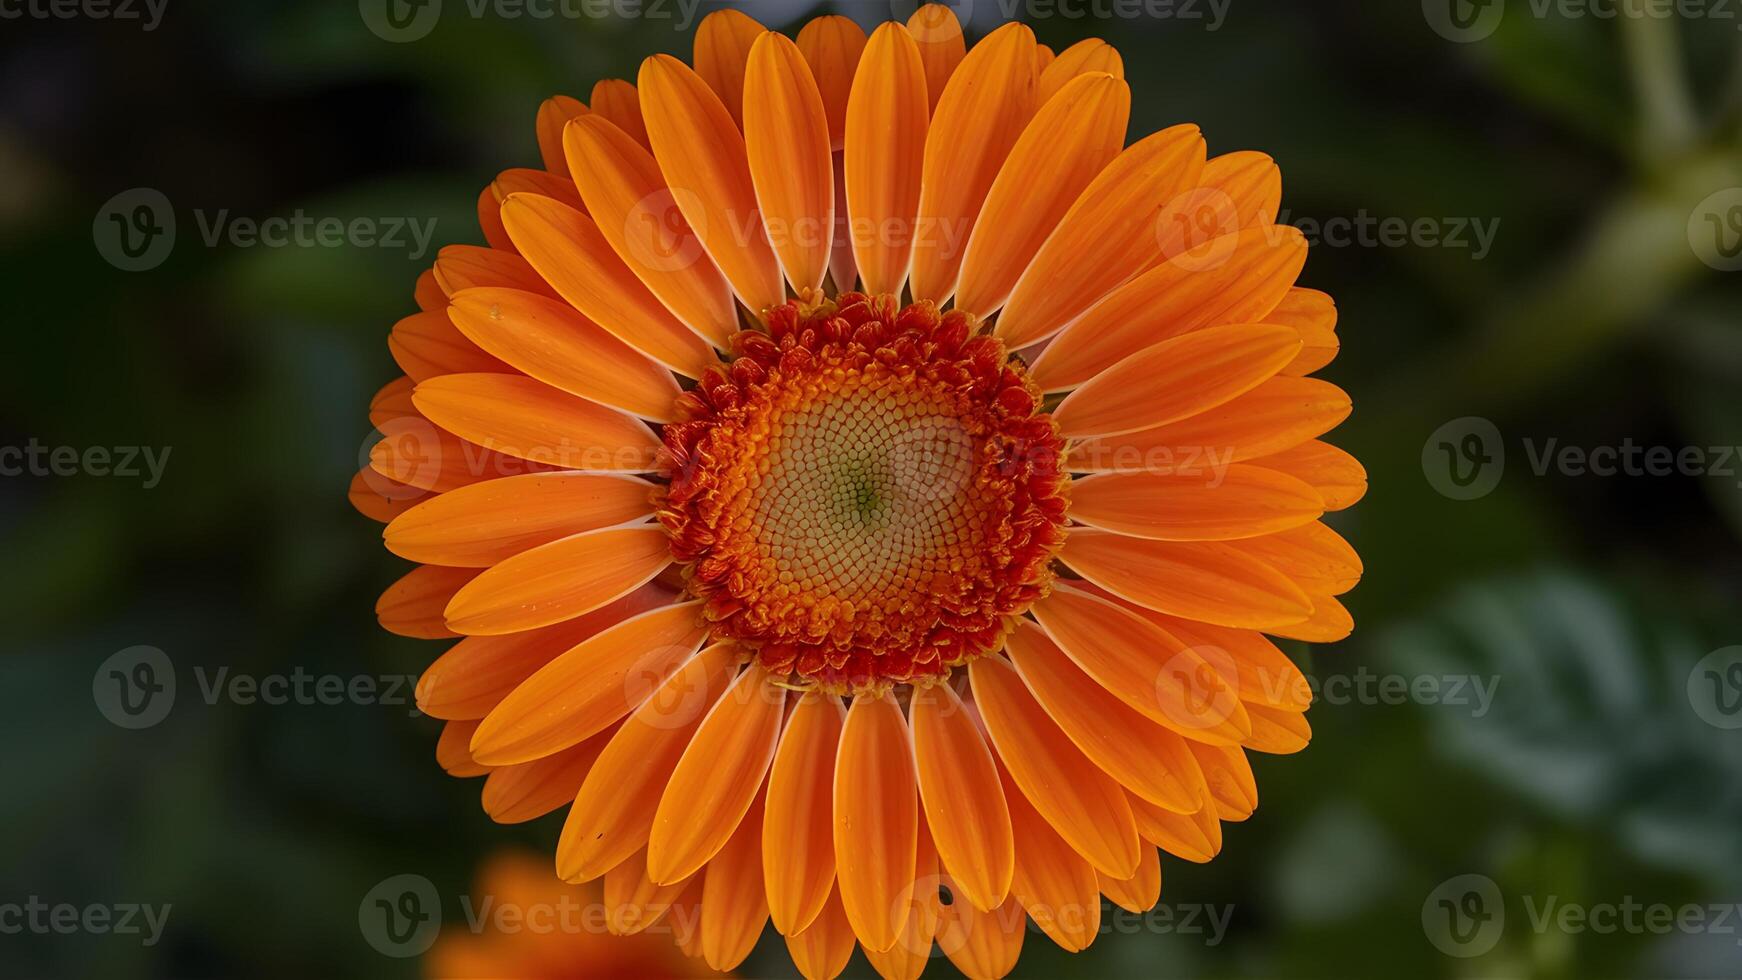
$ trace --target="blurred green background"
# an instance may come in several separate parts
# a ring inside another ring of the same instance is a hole
[[[1711,3],[1666,17],[1598,16],[1616,4],[1204,1],[1137,8],[976,0],[969,35],[982,36],[1015,8],[1053,48],[1098,35],[1121,48],[1134,92],[1133,135],[1193,120],[1217,151],[1264,149],[1284,169],[1286,219],[1323,230],[1301,282],[1337,297],[1343,353],[1322,375],[1352,393],[1356,415],[1330,438],[1366,462],[1373,490],[1335,522],[1367,561],[1350,641],[1292,651],[1327,690],[1303,755],[1256,758],[1262,805],[1209,866],[1164,859],[1163,905],[1233,907],[1225,937],[1156,928],[1109,936],[1072,958],[1031,931],[1017,977],[1740,977],[1742,963],[1742,895],[1742,668],[1730,669],[1742,631],[1742,411],[1742,271],[1742,138],[1742,4]],[[198,682],[221,668],[248,675],[415,676],[441,646],[387,635],[373,621],[374,597],[403,571],[344,495],[369,440],[368,397],[396,373],[384,341],[430,258],[409,247],[210,247],[200,225],[218,215],[434,218],[435,246],[476,240],[475,195],[500,168],[538,164],[531,120],[541,98],[633,73],[648,52],[690,53],[690,25],[670,19],[471,15],[459,0],[416,42],[384,41],[353,2],[169,0],[158,22],[44,15],[16,2],[0,25],[0,308],[7,380],[0,387],[0,446],[168,448],[162,479],[86,474],[0,476],[0,733],[0,928],[6,903],[171,904],[162,937],[0,930],[0,974],[54,977],[415,976],[417,961],[383,958],[359,933],[358,902],[382,878],[415,872],[437,884],[451,919],[480,859],[509,840],[550,851],[563,817],[500,829],[479,808],[477,782],[448,779],[432,759],[438,724],[398,705],[209,704]],[[138,731],[111,724],[97,705],[105,660],[139,644],[164,650],[179,686],[170,716]],[[161,191],[178,221],[173,252],[147,271],[120,270],[100,252],[105,202],[135,187]],[[1699,448],[1703,462],[1674,474],[1594,475],[1536,458],[1553,446]],[[1561,905],[1704,907],[1705,927],[1569,929],[1533,920],[1551,899]],[[1442,883],[1473,873],[1494,882],[1505,926],[1446,950]],[[886,2],[820,6],[785,1],[739,5],[775,28],[833,9],[871,25],[892,15]],[[1474,432],[1494,488],[1473,500],[1449,470]],[[741,975],[792,976],[780,938],[769,932]],[[1424,232],[1381,241],[1374,222],[1402,220]],[[1439,691],[1391,699],[1383,676]]]

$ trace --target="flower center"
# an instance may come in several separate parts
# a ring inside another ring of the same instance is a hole
[[[737,359],[680,399],[681,421],[666,427],[664,465],[670,485],[659,512],[694,594],[704,598],[715,637],[742,641],[773,671],[796,672],[804,681],[843,693],[942,677],[950,667],[995,649],[1010,617],[1020,614],[1051,585],[1050,560],[1063,540],[1065,490],[1058,433],[1021,368],[994,338],[972,336],[972,319],[922,303],[898,310],[893,298],[847,294],[832,302],[786,305],[771,312],[768,331],[739,334]]]

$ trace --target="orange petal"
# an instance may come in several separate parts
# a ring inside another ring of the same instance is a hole
[[[1117,287],[1152,265],[1161,245],[1156,230],[1167,203],[1195,183],[1204,164],[1205,143],[1196,125],[1180,125],[1155,133],[1131,145],[1105,167],[1071,207],[1016,284],[996,323],[996,332],[1015,348],[1051,337]]]
[[[1291,577],[1245,550],[1243,543],[1149,541],[1086,528],[1070,535],[1060,557],[1080,574],[1118,596],[1148,608],[1185,618],[1227,626],[1261,629],[1301,622],[1312,614],[1312,602]]]
[[[885,23],[869,39],[857,70],[848,102],[843,167],[853,253],[866,292],[900,294],[907,277],[914,246],[915,217],[920,203],[921,174],[929,114],[924,69],[916,43],[901,24]]]
[[[436,746],[437,763],[451,776],[458,778],[469,778],[486,775],[490,769],[474,761],[469,750],[469,742],[478,725],[477,721],[450,721],[444,725]]]
[[[541,759],[497,768],[491,771],[482,792],[482,805],[487,814],[497,823],[512,824],[527,822],[550,813],[571,801],[608,737],[607,733],[601,733],[580,744]]]
[[[1304,347],[1298,357],[1283,369],[1283,374],[1297,376],[1311,374],[1331,362],[1338,352],[1340,343],[1335,330],[1338,318],[1337,309],[1331,297],[1321,291],[1296,287],[1290,290],[1264,320],[1291,326],[1301,333]]]
[[[482,350],[457,329],[445,310],[434,312],[422,312],[403,318],[395,324],[389,336],[389,349],[397,365],[415,382],[445,374],[480,372],[513,373],[514,369]]]
[[[1118,362],[1072,392],[1052,414],[1066,438],[1132,432],[1176,421],[1221,405],[1271,378],[1301,348],[1297,334],[1285,327],[1256,324],[1242,324],[1208,328],[1158,343]]]
[[[1130,88],[1120,79],[1098,73],[1076,77],[1035,115],[1016,142],[985,199],[962,262],[955,307],[985,318],[1002,306],[1048,236],[1094,178],[1117,155],[1123,145],[1130,109]]]
[[[429,491],[401,483],[379,473],[372,467],[366,467],[353,476],[347,492],[348,499],[357,510],[365,516],[382,523],[390,522],[431,495]]]
[[[878,697],[862,693],[855,697],[843,729],[836,764],[833,791],[834,837],[839,889],[844,912],[860,942],[869,950],[887,950],[897,942],[914,885],[912,874],[918,846],[918,805],[909,728],[898,705],[888,693]]]
[[[424,565],[414,569],[389,587],[377,600],[375,611],[382,627],[397,635],[428,639],[448,638],[458,635],[448,628],[441,611],[455,594],[479,574],[475,569]]]
[[[1367,473],[1359,461],[1345,451],[1318,440],[1311,440],[1272,454],[1252,459],[1253,465],[1276,470],[1293,476],[1309,484],[1322,498],[1328,511],[1342,510],[1354,504],[1365,495],[1368,485]]]
[[[949,6],[938,3],[929,3],[919,7],[907,20],[906,27],[919,46],[925,68],[929,104],[934,113],[949,79],[963,59],[967,51],[963,30],[954,12]]]
[[[1190,739],[1236,744],[1251,734],[1248,718],[1233,688],[1195,651],[1159,627],[1113,601],[1060,582],[1048,597],[1033,606],[1034,614],[1047,633],[1074,662],[1116,697],[1154,722]]]
[[[1045,44],[1036,44],[1036,63],[1037,79],[1052,63],[1056,59],[1057,55],[1053,48]]]
[[[660,445],[652,430],[635,418],[573,396],[528,377],[495,374],[460,374],[440,376],[418,384],[413,400],[421,412],[434,423],[465,440],[503,454],[570,469],[628,472],[653,470]]]
[[[850,959],[855,946],[854,934],[842,908],[838,891],[831,892],[821,912],[806,929],[798,933],[786,936],[786,946],[795,966],[806,980],[832,980],[844,970]]]
[[[1256,226],[1276,224],[1280,212],[1282,191],[1280,170],[1269,156],[1255,151],[1242,151],[1211,158],[1205,166],[1197,192],[1188,194],[1175,210],[1182,215],[1189,209],[1191,220],[1178,224],[1179,233],[1165,240],[1160,259],[1165,261],[1182,252],[1201,246],[1206,238]]]
[[[1353,588],[1362,575],[1363,566],[1358,554],[1346,540],[1320,521],[1300,527],[1236,543],[1229,546],[1274,568],[1294,581],[1305,591],[1314,595],[1339,595]]]
[[[413,295],[418,308],[426,312],[438,311],[446,306],[446,297],[435,277],[433,267],[420,273],[416,281]]]
[[[1063,949],[1073,953],[1089,947],[1099,932],[1101,906],[1096,868],[1061,837],[1055,826],[1042,816],[1015,786],[1009,773],[1001,769],[1019,850],[1011,891],[1038,928]]]
[[[1158,852],[1154,847],[1143,847],[1143,859],[1135,875],[1127,879],[1114,879],[1102,874],[1098,876],[1100,891],[1121,908],[1133,913],[1141,914],[1154,907],[1159,898],[1162,884],[1162,878]]]
[[[1169,809],[1190,813],[1201,805],[1201,783],[1196,766],[1182,738],[1155,723],[1098,684],[1071,661],[1033,622],[1023,621],[1007,638],[1007,650],[1024,683],[1053,721],[1091,761],[1128,790]]]
[[[844,145],[849,95],[867,39],[865,31],[849,18],[838,15],[825,15],[809,20],[797,35],[796,43],[809,65],[823,100],[828,121],[832,149],[839,151]]]
[[[819,915],[833,887],[835,863],[832,834],[832,790],[835,759],[845,714],[838,698],[812,692],[801,697],[793,708],[770,769],[767,796],[768,807],[763,830],[764,879],[772,920],[784,936],[803,931]]]
[[[1014,868],[1015,844],[1010,828],[1010,820],[993,757],[977,727],[953,689],[947,683],[914,690],[910,707],[916,772],[926,818],[943,864],[951,871],[963,900],[982,910],[995,910],[1006,898]]]
[[[1274,635],[1316,643],[1332,643],[1348,638],[1354,627],[1352,616],[1340,602],[1331,596],[1313,595],[1314,613],[1307,621],[1282,627],[1274,627],[1269,630]]]
[[[1238,821],[1248,819],[1259,804],[1255,779],[1244,751],[1239,746],[1217,746],[1194,744],[1192,750],[1198,759],[1213,801],[1222,819]]]
[[[691,875],[719,852],[759,795],[779,738],[785,693],[763,667],[753,664],[739,675],[709,712],[675,768],[658,805],[650,835],[648,853],[649,871],[656,881],[674,881]],[[759,849],[755,869],[743,872],[754,875],[759,893],[763,890]],[[760,848],[760,820],[758,816],[756,847]]]
[[[543,101],[539,108],[536,117],[536,134],[541,156],[546,170],[558,174],[566,174],[569,168],[565,156],[562,135],[563,129],[569,120],[588,114],[589,110],[584,104],[569,96],[557,95]]]
[[[834,175],[827,116],[822,97],[799,48],[782,34],[764,33],[751,50],[745,85],[749,95],[743,118],[745,141],[758,206],[787,279],[795,289],[820,286],[828,269],[834,223]]]
[[[1000,657],[981,657],[969,665],[975,700],[1001,762],[1030,802],[1065,839],[1097,868],[1120,877],[1130,876],[1139,859],[1139,841],[1124,794],[1115,781],[1086,759],[1045,713],[1014,668]]]
[[[612,527],[578,533],[504,559],[467,584],[446,606],[448,627],[466,635],[501,635],[564,621],[611,603],[652,580],[672,561],[665,533],[660,527],[642,526]]]
[[[1133,796],[1130,801],[1144,840],[1177,857],[1196,863],[1207,863],[1221,850],[1222,836],[1216,805],[1210,800],[1194,814],[1178,814],[1152,805]]]
[[[1198,474],[1106,473],[1072,481],[1070,516],[1087,525],[1132,536],[1165,541],[1214,541],[1250,538],[1281,531],[1316,520],[1324,511],[1323,501],[1310,486],[1286,474],[1247,464],[1233,464],[1218,473]]]
[[[524,258],[511,252],[468,245],[450,245],[441,249],[434,267],[434,276],[444,293],[450,297],[461,290],[483,286],[504,286],[550,295],[552,289]]]
[[[584,531],[635,521],[651,516],[651,484],[633,477],[610,474],[568,472],[531,474],[477,484],[436,497],[395,520],[383,533],[388,549],[413,561],[467,567],[487,567],[524,551]]]
[[[1236,688],[1240,699],[1245,702],[1298,713],[1310,707],[1313,696],[1309,681],[1291,659],[1261,634],[1251,630],[1233,629],[1179,619],[1139,607],[1125,606],[1198,651]]]
[[[918,825],[916,860],[911,876],[914,884],[908,903],[900,936],[893,946],[883,951],[866,950],[866,958],[884,980],[918,980],[929,961],[938,924],[938,892],[943,879],[939,875],[938,860],[925,821],[921,819]]]
[[[1035,361],[1033,375],[1045,391],[1062,390],[1087,382],[1103,371],[1158,342],[1208,327],[1263,321],[1292,285],[1306,259],[1305,238],[1294,228],[1265,226],[1214,239],[1199,251],[1187,252],[1153,269],[1103,299],[1069,327]],[[1299,332],[1277,324],[1269,329],[1288,331],[1296,341],[1295,354],[1300,350]]]
[[[709,863],[703,885],[701,915],[701,945],[704,959],[712,969],[723,972],[733,970],[749,955],[768,920],[769,915],[762,875],[762,839],[763,805],[759,795]],[[703,814],[713,817],[712,810],[697,810],[685,814],[690,821],[700,823]]]
[[[585,211],[578,191],[566,169],[560,174],[529,168],[511,168],[500,173],[491,186],[491,191],[497,202],[498,215],[500,221],[500,206],[511,194],[528,193],[553,198],[573,208]]]
[[[954,291],[968,240],[989,192],[1004,163],[1036,109],[1035,37],[1029,27],[1013,22],[994,31],[969,50],[937,101],[936,119],[924,147],[923,174],[918,202],[919,223],[913,253],[913,293],[915,300],[945,301]]]
[[[835,190],[835,201],[834,206],[835,224],[829,264],[829,273],[837,293],[857,288],[858,275],[852,251],[851,222],[847,209],[843,154],[837,150],[832,155]]]
[[[680,390],[670,373],[560,301],[520,291],[500,288],[479,288],[456,293],[448,312],[455,325],[478,345],[537,380],[580,397],[657,422],[674,421],[673,404]]]
[[[649,145],[645,125],[642,118],[638,93],[633,83],[620,79],[602,79],[596,83],[591,93],[591,108],[594,113],[601,116],[645,146]]]
[[[477,203],[477,212],[481,231],[488,246],[496,250],[514,251],[512,243],[501,223],[499,213],[500,201],[494,193],[492,187],[488,185],[480,191]]]
[[[712,88],[737,124],[742,125],[746,83],[746,64],[752,45],[766,30],[765,26],[740,11],[728,8],[710,13],[698,23],[694,40],[693,59],[695,72]]]
[[[491,479],[552,470],[550,466],[495,452],[458,438],[418,416],[387,421],[380,426],[384,438],[370,449],[371,470],[399,484],[419,489],[443,493]],[[480,377],[456,375],[449,377]]]
[[[780,270],[763,228],[742,134],[729,111],[703,79],[676,58],[655,56],[643,62],[638,81],[652,149],[680,210],[744,305],[757,314],[785,301],[785,293]]]
[[[938,947],[961,972],[972,980],[998,980],[1013,970],[1020,956],[1027,918],[1018,900],[1013,895],[991,911],[982,911],[963,899],[952,878],[944,886],[957,898],[940,910],[940,923],[936,939]]]
[[[707,712],[734,678],[741,650],[732,643],[711,645],[676,668],[630,716],[601,754],[578,793],[563,830],[557,852],[557,873],[567,881],[582,881],[594,878],[646,847],[659,801],[670,777]]]
[[[700,377],[707,367],[718,362],[707,343],[671,314],[615,253],[590,217],[552,198],[516,193],[503,202],[502,221],[519,249],[562,298],[613,335],[658,362],[687,377]]]
[[[658,673],[687,659],[699,646],[706,630],[699,621],[699,602],[685,602],[643,613],[595,635],[554,659],[508,695],[481,723],[470,745],[475,758],[486,765],[506,765],[540,758],[582,741],[611,725],[630,710],[629,693],[648,672]]]
[[[646,870],[644,848],[610,869],[604,876],[603,899],[607,930],[614,936],[633,935],[644,931],[664,917],[694,881],[689,879],[670,885],[660,885],[652,881]]]
[[[402,376],[382,386],[371,399],[369,414],[370,423],[378,428],[390,420],[419,416],[412,401],[412,393],[416,384],[411,378]]]
[[[1038,102],[1043,106],[1075,79],[1089,73],[1106,73],[1115,78],[1124,78],[1123,61],[1116,48],[1099,38],[1086,38],[1060,52],[1045,67],[1038,79]]]
[[[519,684],[557,656],[596,633],[650,609],[670,604],[671,594],[658,585],[649,585],[589,614],[550,627],[499,636],[466,637],[434,661],[420,677],[415,691],[419,710],[434,717],[446,719],[481,719]]]
[[[1252,720],[1253,734],[1244,744],[1247,749],[1273,754],[1291,754],[1301,751],[1309,744],[1311,737],[1311,727],[1303,713],[1284,711],[1257,704],[1248,705]]]
[[[1266,465],[1258,458],[1281,453],[1335,427],[1351,413],[1351,399],[1338,387],[1315,379],[1278,376],[1219,406],[1173,423],[1116,436],[1088,439],[1071,447],[1068,466],[1075,472],[1136,472],[1211,475],[1221,466],[1251,460],[1257,465]],[[1312,480],[1283,466],[1270,466],[1313,484]]]
[[[702,239],[683,214],[681,198],[689,191],[672,190],[653,155],[625,132],[597,116],[577,120],[565,133],[565,140],[576,163],[572,176],[600,233],[622,261],[674,316],[715,346],[724,347],[739,325],[730,287],[720,270],[703,254]]]

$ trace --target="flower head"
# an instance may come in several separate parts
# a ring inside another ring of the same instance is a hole
[[[405,635],[459,639],[421,678],[419,706],[446,722],[437,756],[455,776],[485,775],[484,808],[499,822],[526,821],[570,804],[555,871],[570,882],[603,877],[620,931],[645,929],[680,892],[700,903],[695,952],[720,971],[738,965],[771,919],[806,976],[834,976],[858,944],[885,976],[917,976],[934,944],[971,976],[1001,976],[1015,964],[1027,919],[1068,950],[1093,941],[1102,898],[1143,910],[1160,894],[1159,851],[1207,862],[1258,801],[1246,751],[1295,752],[1308,742],[1306,680],[1269,637],[1336,641],[1353,627],[1338,598],[1360,578],[1359,557],[1319,519],[1364,493],[1360,464],[1318,438],[1349,414],[1344,393],[1308,376],[1336,354],[1335,308],[1324,294],[1295,286],[1307,249],[1298,231],[1277,225],[1281,177],[1267,156],[1243,151],[1208,159],[1197,128],[1177,125],[1124,146],[1130,99],[1117,52],[1096,40],[1054,54],[1013,23],[968,49],[949,9],[930,5],[867,36],[843,17],[819,17],[790,40],[728,10],[701,23],[693,67],[663,55],[645,61],[637,82],[601,81],[589,100],[550,99],[536,117],[544,168],[505,171],[479,198],[486,245],[444,248],[389,342],[406,376],[381,390],[370,416],[382,433],[352,498],[386,525],[387,547],[420,565],[380,599],[382,624]]]

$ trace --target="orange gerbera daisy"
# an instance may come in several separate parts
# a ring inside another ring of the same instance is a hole
[[[700,900],[698,951],[715,970],[739,964],[771,918],[806,976],[833,977],[858,943],[885,977],[917,977],[935,944],[970,976],[1000,976],[1014,966],[1027,920],[1071,951],[1095,939],[1103,896],[1136,911],[1153,905],[1161,888],[1157,849],[1205,862],[1257,802],[1246,751],[1295,752],[1308,742],[1305,678],[1265,635],[1331,642],[1352,629],[1338,596],[1360,577],[1359,557],[1319,519],[1363,494],[1362,467],[1318,438],[1350,412],[1344,393],[1308,376],[1336,353],[1335,309],[1327,295],[1295,286],[1307,249],[1298,231],[1276,225],[1281,177],[1269,157],[1244,151],[1208,159],[1198,129],[1181,124],[1124,146],[1130,98],[1117,52],[1095,39],[1053,55],[1020,23],[999,28],[970,51],[950,10],[931,5],[868,36],[841,16],[811,20],[793,41],[729,10],[700,24],[693,67],[665,55],[644,61],[637,82],[600,81],[585,104],[557,96],[536,117],[544,168],[507,170],[479,198],[487,245],[444,248],[389,343],[406,376],[382,389],[370,416],[385,435],[352,490],[359,508],[385,521],[389,549],[419,564],[377,606],[385,627],[414,637],[465,637],[430,666],[417,691],[422,710],[446,721],[437,756],[453,775],[485,775],[483,806],[499,822],[525,821],[571,803],[555,867],[570,882],[603,877],[621,930],[647,925],[678,894]]]

